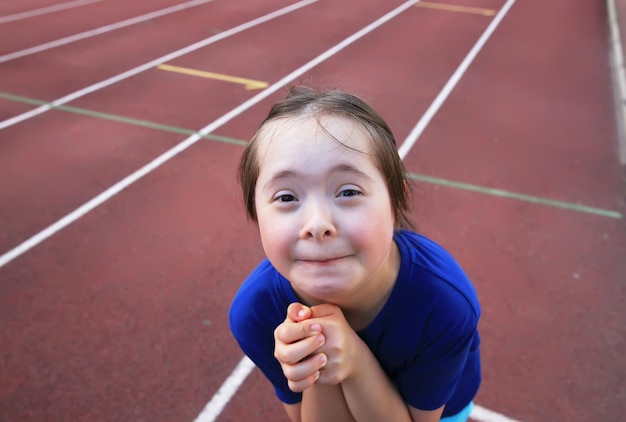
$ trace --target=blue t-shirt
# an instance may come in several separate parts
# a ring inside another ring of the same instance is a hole
[[[368,346],[407,404],[422,410],[433,410],[445,405],[443,416],[454,415],[464,408],[476,395],[481,381],[478,324],[480,309],[475,289],[461,268],[448,252],[428,238],[405,230],[394,233],[394,239],[400,250],[401,264],[398,277],[388,300],[374,320],[364,329],[357,333]],[[246,355],[254,362],[273,385],[279,399],[288,404],[300,403],[302,395],[291,391],[279,363],[274,357],[274,329],[285,320],[288,305],[298,300],[289,282],[277,272],[268,260],[264,260],[248,277],[238,291],[232,303],[229,314],[231,331]]]

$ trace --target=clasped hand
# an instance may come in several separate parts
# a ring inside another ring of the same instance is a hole
[[[315,383],[336,385],[353,375],[358,368],[358,359],[357,354],[362,341],[347,322],[341,309],[335,305],[325,304],[309,307],[299,303],[293,303],[288,307],[286,320],[274,330],[275,344],[274,356],[279,361],[290,388],[293,392],[301,392],[310,387]]]

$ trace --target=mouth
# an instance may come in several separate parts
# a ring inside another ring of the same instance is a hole
[[[325,265],[335,263],[347,257],[343,256],[339,256],[341,257],[329,258],[314,258],[300,259],[296,260],[298,261],[309,264]]]

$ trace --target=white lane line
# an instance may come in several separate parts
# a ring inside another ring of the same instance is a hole
[[[54,108],[111,85],[155,67],[163,63],[184,55],[223,39],[293,11],[317,1],[318,0],[303,0],[301,1],[245,23],[193,44],[122,73],[105,80],[69,94],[50,103],[5,120],[0,122],[0,130],[41,114]]]
[[[419,136],[431,120],[467,68],[516,0],[509,0],[496,16],[451,78],[401,146],[398,152],[403,159],[412,147]],[[245,380],[252,370],[249,366],[255,366],[245,355],[233,372],[218,391],[219,396],[215,395],[207,405],[200,415],[194,422],[214,422],[225,406],[235,394],[238,388]],[[520,422],[503,415],[475,404],[470,418],[479,422]],[[246,366],[246,371],[239,370],[241,366]]]
[[[402,144],[399,149],[399,154],[403,159],[408,153],[447,98],[459,81],[469,66],[515,2],[515,0],[508,0],[493,19],[486,29],[440,92]]]
[[[611,51],[611,60],[614,91],[616,110],[618,138],[618,150],[621,164],[626,166],[626,68],[624,60],[623,51],[622,36],[625,35],[620,33],[619,20],[620,18],[617,11],[615,0],[607,0],[608,20],[610,29]]]
[[[77,41],[81,40],[109,32],[169,14],[177,12],[206,3],[214,0],[192,0],[187,2],[165,8],[139,16],[84,32],[59,39],[15,52],[0,56],[0,63],[23,57],[29,55],[41,52]]]
[[[76,0],[64,3],[58,4],[51,6],[31,10],[10,15],[0,16],[0,24],[6,23],[29,18],[36,16],[42,15],[81,6],[101,1],[103,0]]]
[[[231,374],[222,385],[202,411],[194,421],[195,422],[211,422],[216,419],[238,389],[255,367],[255,365],[248,357],[244,356]]]
[[[512,419],[508,417],[480,406],[475,405],[471,411],[470,418],[478,422],[519,422],[518,420]]]
[[[392,18],[418,2],[420,0],[410,0],[344,40],[337,44],[259,93],[214,121],[183,141],[90,200],[72,212],[25,241],[21,244],[0,256],[0,268],[75,221],[138,180],[174,157],[203,138],[202,135],[207,135],[224,124],[269,96],[322,62]],[[305,1],[291,6],[291,8],[302,7]],[[309,0],[306,4],[313,2]]]

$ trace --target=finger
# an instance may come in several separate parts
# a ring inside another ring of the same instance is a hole
[[[338,306],[331,304],[320,304],[322,305],[317,305],[310,308],[311,314],[311,318],[319,318],[329,316],[336,314],[343,314],[341,310]]]
[[[290,304],[287,310],[287,319],[288,319],[294,322],[299,322],[309,318],[311,315],[311,308],[298,302],[293,302],[295,303]]]
[[[276,340],[286,344],[292,344],[305,338],[317,335],[321,332],[321,327],[319,323],[314,321],[309,323],[309,321],[298,323],[287,320],[277,327],[274,332],[274,336]]]
[[[326,365],[328,360],[325,354],[321,353],[317,353],[294,365],[283,365],[282,368],[286,378],[288,379],[289,386],[292,391],[300,392],[314,384],[320,377],[320,370]]]
[[[320,376],[320,372],[318,370],[316,373],[309,376],[302,380],[294,381],[288,380],[288,385],[291,391],[298,393],[302,392],[313,385],[317,380]]]
[[[274,352],[274,357],[282,364],[288,364],[293,365],[298,363],[317,351],[325,342],[325,337],[322,333],[317,335],[306,338],[291,344],[287,344],[281,343],[277,340]]]
[[[316,353],[294,364],[283,364],[282,367],[284,375],[288,380],[295,381],[299,381],[309,377],[322,369],[327,363],[327,356],[323,353]]]

